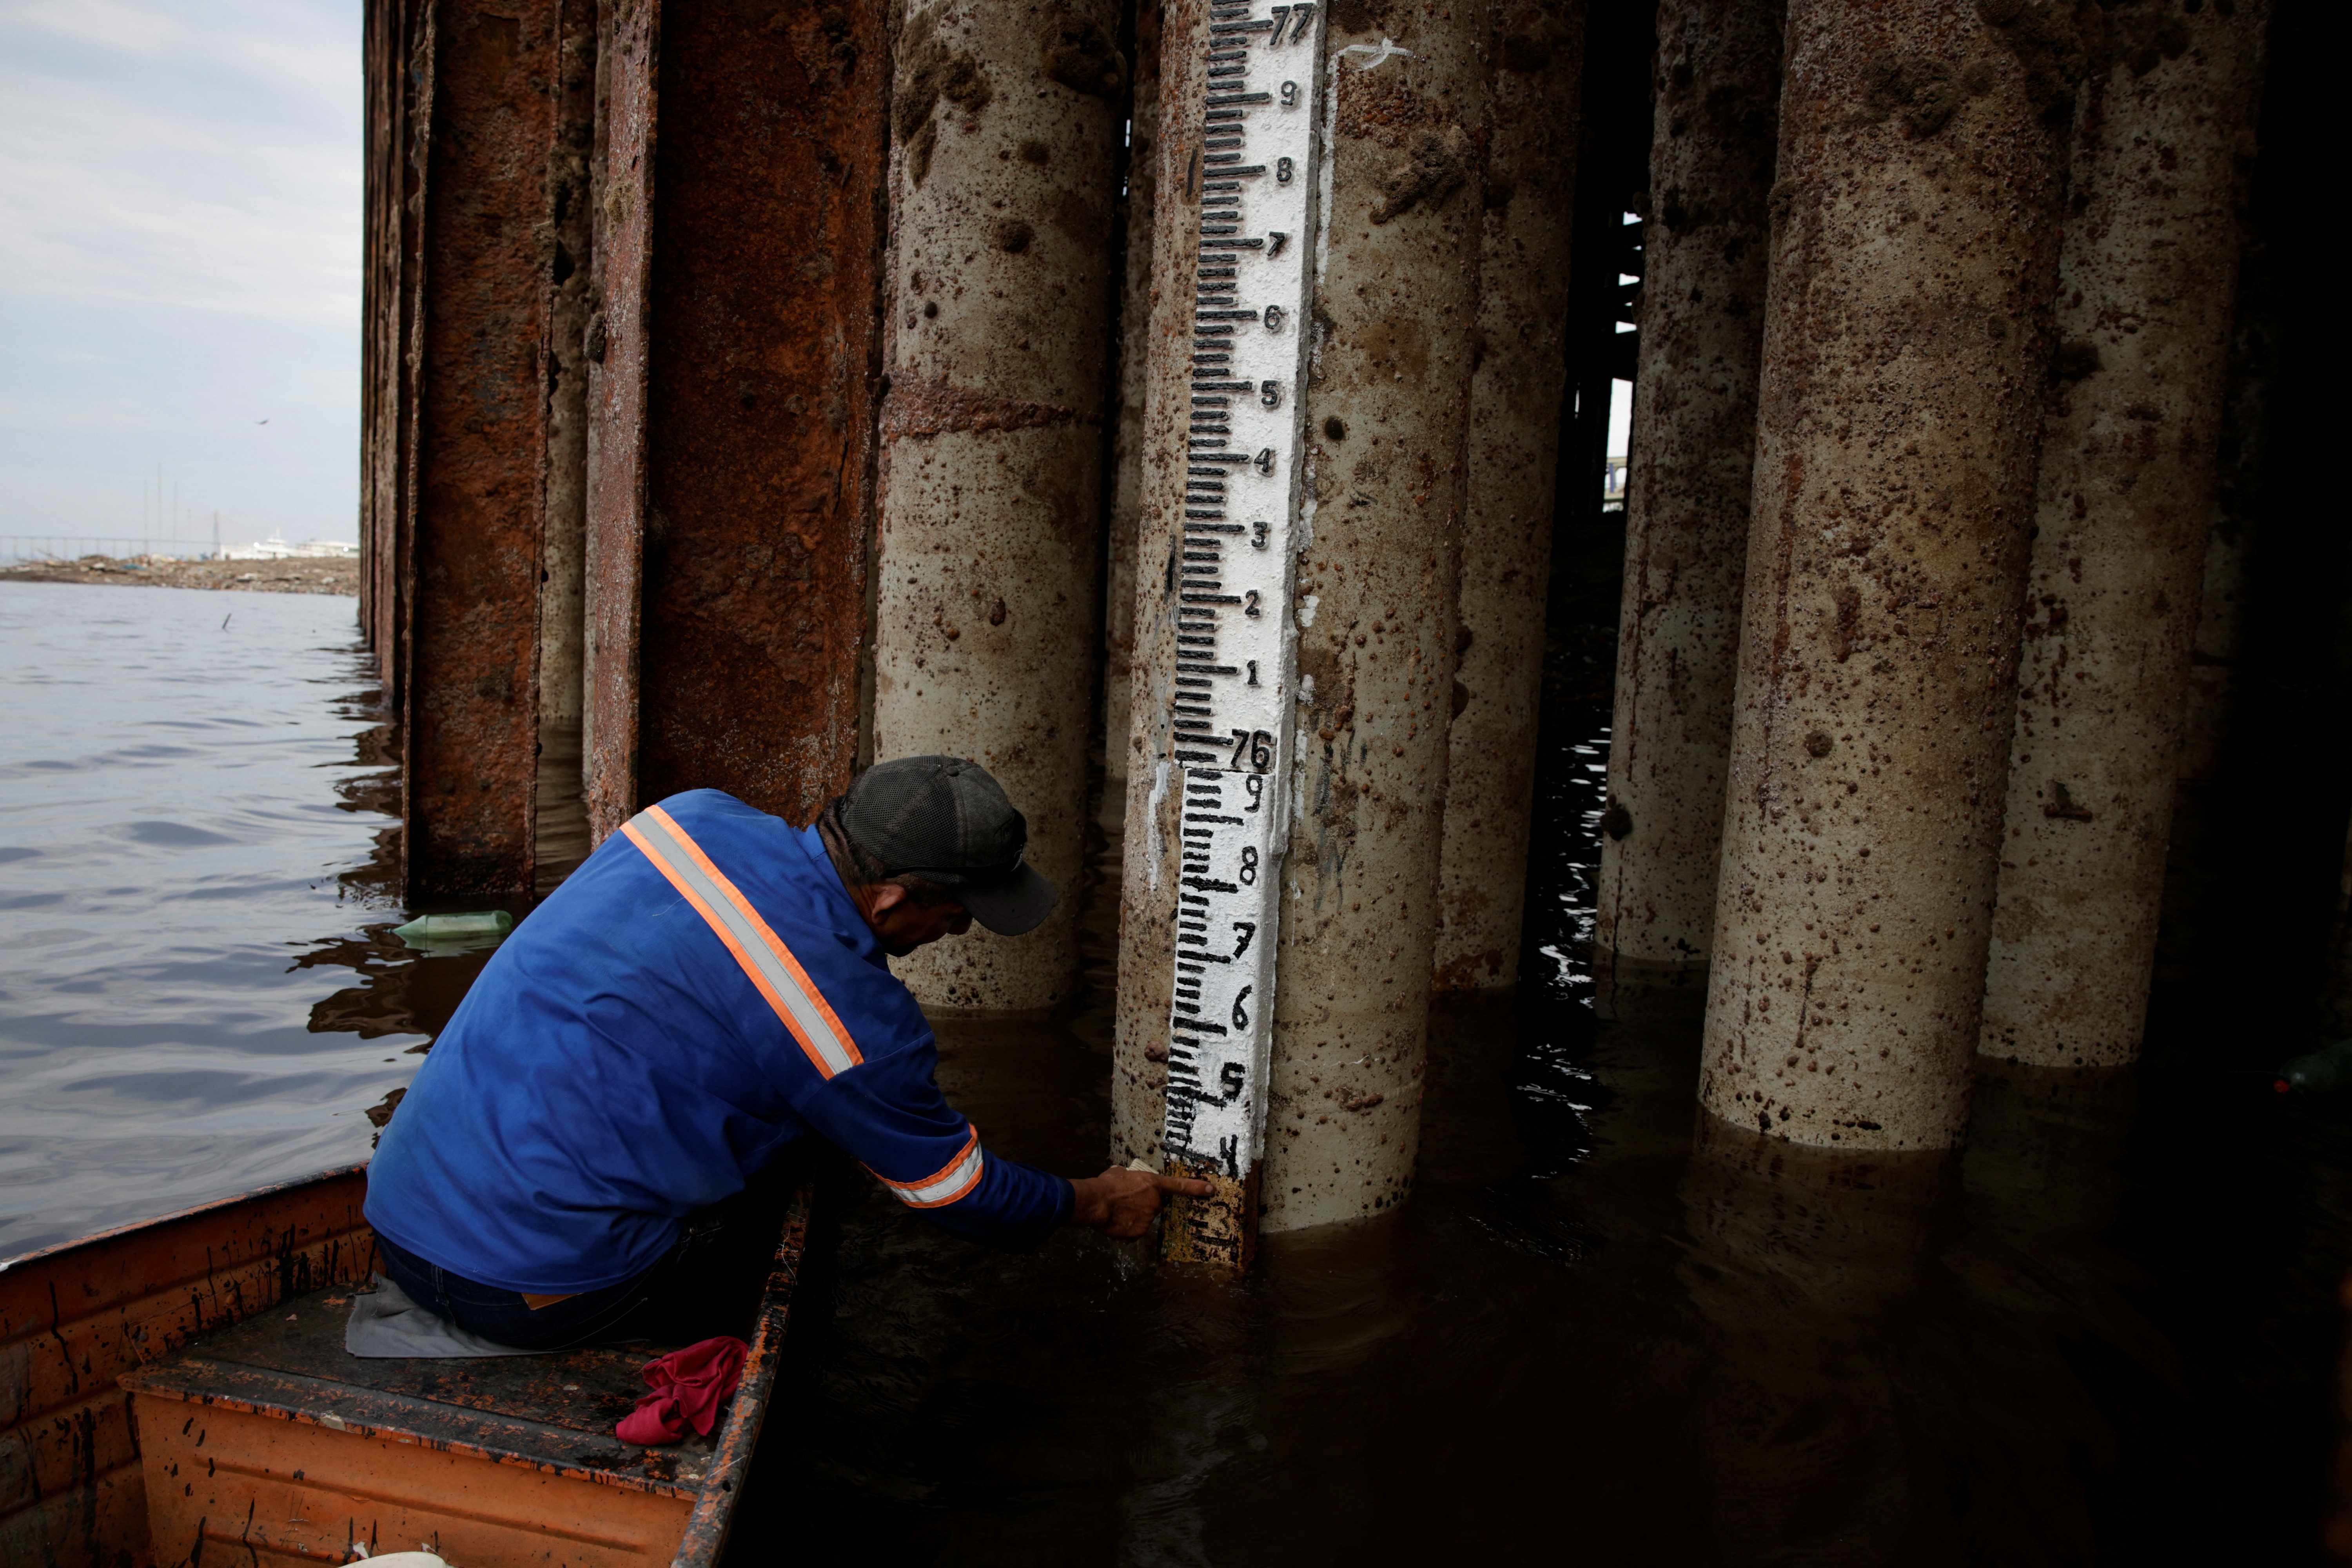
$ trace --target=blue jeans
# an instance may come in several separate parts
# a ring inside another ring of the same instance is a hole
[[[670,1308],[691,1297],[726,1226],[724,1214],[715,1208],[689,1216],[674,1245],[648,1268],[624,1281],[534,1309],[517,1292],[469,1279],[409,1252],[378,1234],[376,1241],[382,1271],[419,1306],[468,1331],[521,1350],[560,1350],[590,1343],[661,1335]]]

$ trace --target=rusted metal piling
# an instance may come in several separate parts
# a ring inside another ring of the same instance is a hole
[[[2024,585],[2039,409],[2048,374],[2064,120],[2084,63],[2070,9],[2014,0],[1956,10],[1921,1],[1795,0],[1789,12],[1747,591],[1700,1094],[1716,1116],[1795,1142],[1870,1148],[1942,1148],[1959,1136],[1977,1035],[2011,724],[2018,608]]]
[[[584,329],[589,413],[586,547],[586,744],[590,826],[600,839],[643,804],[686,787],[720,787],[760,807],[804,823],[846,784],[860,751],[861,656],[867,602],[887,42],[880,1],[778,12],[772,26],[746,26],[738,12],[646,4],[604,10],[594,202],[596,306]]]
[[[362,635],[373,654],[385,703],[395,712],[400,700],[402,607],[399,584],[413,430],[413,329],[421,180],[429,112],[418,113],[418,89],[430,81],[429,38],[417,6],[396,0],[373,0],[365,11],[366,158],[363,179],[365,256],[362,275],[362,458],[359,533],[362,561],[360,613]]]
[[[889,395],[882,415],[880,501],[876,551],[874,742],[877,756],[943,752],[973,757],[998,777],[1029,819],[1028,861],[1067,894],[1044,926],[1016,941],[979,931],[903,961],[897,971],[925,1004],[1023,1009],[1052,1007],[1076,986],[1078,910],[1088,742],[1097,695],[1105,420],[1117,268],[1111,248],[1116,163],[1128,82],[1114,0],[1087,0],[1040,10],[917,2],[898,34],[890,165]]]
[[[2044,426],[1999,890],[1988,964],[1981,1050],[1990,1056],[2051,1067],[2116,1066],[2137,1056],[2154,956],[2185,701],[2207,556],[2240,237],[2242,156],[2255,123],[2267,4],[2249,1],[2160,18],[2119,10],[2077,108],[2067,219],[2058,281],[2059,390]]]
[[[464,3],[437,5],[424,20],[424,76],[411,110],[427,132],[417,213],[415,433],[397,571],[399,690],[405,751],[403,804],[408,886],[413,892],[528,895],[534,883],[541,500],[548,412],[541,374],[552,293],[535,236],[546,215],[546,177],[557,131],[558,0],[534,0],[496,11]]]
[[[1488,50],[1483,229],[1458,606],[1434,981],[1440,991],[1509,985],[1517,978],[1563,384],[1564,329],[1585,24],[1584,0],[1511,5],[1496,5]]]
[[[586,328],[593,314],[590,159],[593,149],[597,29],[594,0],[559,0],[555,133],[548,172],[541,255],[552,289],[544,349],[547,425],[540,601],[539,712],[534,852],[541,891],[584,858],[590,848],[584,806],[582,736],[584,694],[584,568],[587,432]]]
[[[1784,9],[1783,0],[1666,0],[1659,8],[1651,171],[1627,506],[1626,552],[1593,963],[1598,1000],[1606,1011],[1628,1014],[1702,991],[1711,945],[1750,508]]]

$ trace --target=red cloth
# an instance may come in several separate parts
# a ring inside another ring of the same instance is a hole
[[[689,1423],[697,1433],[708,1436],[716,1423],[719,1410],[737,1391],[749,1346],[739,1339],[723,1336],[709,1339],[647,1363],[642,1369],[643,1379],[653,1392],[639,1399],[632,1414],[618,1424],[615,1434],[624,1441],[646,1447],[681,1442]]]

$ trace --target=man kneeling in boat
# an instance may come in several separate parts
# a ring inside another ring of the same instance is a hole
[[[1023,860],[1026,821],[978,764],[933,755],[874,766],[804,830],[711,789],[676,795],[627,822],[494,955],[436,1045],[380,1142],[364,1205],[387,1275],[419,1305],[475,1334],[518,1348],[551,1348],[625,1335],[693,1280],[719,1206],[796,1140],[816,1135],[848,1152],[922,1216],[971,1239],[1019,1249],[1071,1223],[1124,1238],[1142,1235],[1168,1193],[1207,1194],[1208,1184],[1119,1168],[1072,1182],[991,1154],[935,1087],[935,1040],[912,995],[884,962],[980,923],[1007,936],[1032,931],[1054,906],[1054,887]]]

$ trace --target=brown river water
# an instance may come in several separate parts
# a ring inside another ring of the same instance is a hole
[[[1158,1271],[1124,1246],[1071,1233],[1020,1258],[959,1244],[856,1182],[835,1181],[732,1555],[740,1563],[1217,1565],[1419,1562],[1789,1564],[2287,1563],[2315,1560],[2352,1212],[2352,1104],[2275,1096],[2259,1065],[2300,1048],[2249,1002],[2159,996],[2146,1062],[2105,1079],[1987,1071],[1966,1148],[1954,1157],[1834,1161],[1706,1123],[1694,1110],[1697,1026],[1597,1022],[1581,963],[1608,714],[1591,680],[1557,687],[1549,704],[1523,987],[1440,1008],[1414,1201],[1373,1225],[1267,1237],[1256,1273],[1237,1283]],[[410,954],[383,934],[401,919],[377,858],[387,764],[346,600],[0,584],[0,1255],[365,1154],[373,1107],[407,1078],[482,959]],[[1107,933],[1096,921],[1097,998],[1055,1022],[941,1019],[942,1086],[1001,1152],[1076,1174],[1100,1168],[1108,1125]]]

